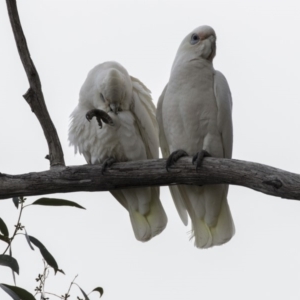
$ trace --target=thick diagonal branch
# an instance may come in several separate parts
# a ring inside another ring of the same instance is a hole
[[[247,187],[263,193],[283,198],[300,200],[300,175],[292,173],[257,163],[235,160],[212,158],[205,158],[197,172],[191,162],[192,157],[187,157],[179,160],[174,166],[170,167],[169,172],[166,171],[166,159],[161,159],[129,162],[125,163],[116,163],[110,168],[105,171],[104,175],[101,174],[102,165],[88,165],[67,167],[61,170],[57,169],[43,172],[18,175],[12,175],[0,174],[0,199],[3,199],[15,196],[26,196],[85,191],[104,191],[134,187],[151,186],[161,186],[177,184],[202,185],[207,184],[216,184],[225,183]]]
[[[31,58],[25,37],[21,25],[16,4],[16,0],[6,0],[10,20],[16,43],[20,57],[27,75],[30,86],[24,97],[37,117],[41,125],[48,144],[50,163],[51,167],[60,166],[65,166],[63,152],[55,127],[51,119],[47,109],[42,91],[41,84],[38,73]]]

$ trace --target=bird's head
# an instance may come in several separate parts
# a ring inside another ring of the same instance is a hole
[[[189,34],[185,38],[182,42],[178,50],[178,54],[184,54],[184,55],[188,54],[189,57],[194,58],[201,58],[211,62],[215,56],[216,52],[216,35],[214,29],[207,25],[203,25],[195,29]]]
[[[123,106],[126,96],[126,85],[124,77],[122,73],[115,69],[111,69],[107,74],[102,83],[101,88],[100,96],[104,104],[106,111],[110,111],[116,114],[123,110]]]

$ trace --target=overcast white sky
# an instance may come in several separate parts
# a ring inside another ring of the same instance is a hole
[[[300,173],[300,93],[299,89],[300,49],[300,4],[298,0],[273,0],[145,1],[56,1],[29,0],[19,1],[19,13],[33,60],[40,75],[47,106],[60,137],[67,165],[85,164],[84,158],[74,154],[67,141],[69,115],[77,104],[79,90],[89,70],[97,64],[109,60],[116,60],[125,66],[130,74],[140,79],[151,89],[155,104],[168,79],[171,66],[181,40],[192,30],[202,24],[212,25],[217,34],[217,55],[213,65],[226,76],[232,91],[234,106],[233,114],[234,128],[234,158],[263,163],[296,173]],[[268,196],[245,188],[230,186],[228,199],[236,226],[236,234],[230,242],[222,246],[207,250],[196,249],[188,239],[189,227],[184,227],[178,216],[167,188],[161,189],[161,199],[169,218],[168,226],[163,233],[149,242],[142,244],[135,240],[127,212],[109,193],[77,193],[53,196],[76,201],[88,209],[30,207],[25,210],[22,220],[29,234],[42,241],[66,273],[49,277],[46,290],[60,295],[65,293],[73,277],[79,273],[77,283],[87,292],[97,286],[102,286],[105,291],[103,299],[151,300],[156,299],[252,299],[300,299],[300,203]],[[0,38],[1,42],[0,69],[1,94],[0,109],[0,173],[16,174],[47,170],[49,166],[44,158],[47,153],[47,145],[39,123],[22,96],[28,88],[27,80],[17,52],[7,14],[5,1],[0,1]],[[18,285],[32,292],[36,286],[35,277],[42,269],[40,252],[30,250],[23,237],[15,239],[13,251],[20,265],[20,274],[17,278]],[[2,200],[0,214],[12,232],[17,219],[17,211],[10,200]],[[1,267],[0,282],[13,285],[10,269]],[[12,299],[0,289],[0,300]],[[81,293],[74,287],[71,293],[74,300]],[[39,197],[28,197],[29,203]],[[92,295],[90,299],[98,299],[98,294]]]

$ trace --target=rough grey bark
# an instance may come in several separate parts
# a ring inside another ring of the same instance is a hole
[[[165,170],[166,160],[162,159],[116,163],[110,168],[105,171],[104,175],[101,174],[101,165],[88,165],[67,167],[60,169],[55,169],[48,171],[18,175],[14,175],[0,174],[0,199],[3,199],[15,196],[26,196],[85,191],[104,191],[134,187],[149,186],[162,186],[176,184],[184,184],[195,185],[227,183],[228,184],[244,186],[260,192],[282,198],[300,200],[300,175],[253,162],[215,158],[205,158],[202,165],[197,172],[191,162],[192,157],[183,158],[170,168],[170,173]]]
[[[22,29],[17,9],[16,0],[6,0],[8,12],[17,47],[23,65],[26,72],[30,87],[24,96],[23,96],[30,106],[32,111],[37,117],[41,125],[48,144],[49,152],[48,158],[49,158],[51,167],[61,166],[65,166],[62,148],[54,125],[51,119],[46,106],[38,73],[32,60],[30,55],[25,36]]]

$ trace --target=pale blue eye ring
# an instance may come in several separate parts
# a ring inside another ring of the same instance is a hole
[[[198,35],[194,33],[193,33],[191,37],[190,44],[192,44],[193,45],[198,43],[200,39]]]

